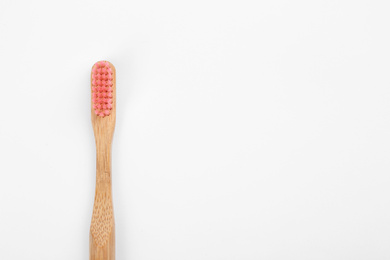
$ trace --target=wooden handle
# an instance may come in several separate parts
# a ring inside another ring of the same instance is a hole
[[[95,245],[93,239],[91,234],[90,236],[90,260],[114,260],[115,258],[115,234],[114,229],[111,234],[107,244],[106,245],[102,247],[97,246]]]
[[[94,204],[90,232],[90,260],[115,260],[115,228],[112,198],[111,163],[111,148],[113,133],[114,133],[116,112],[116,78],[114,66],[110,63],[110,66],[113,71],[113,106],[109,116],[102,117],[98,116],[94,113],[93,105],[91,101],[91,113],[96,145],[96,187]],[[91,86],[91,98],[92,96],[92,84]]]
[[[95,202],[94,211],[91,225],[90,238],[90,260],[115,260],[115,227],[113,215],[112,202],[110,199],[105,198],[104,199],[105,195],[99,195],[95,198]]]

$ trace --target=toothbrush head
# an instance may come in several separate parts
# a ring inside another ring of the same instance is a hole
[[[111,64],[107,61],[99,61],[94,64],[92,71],[92,103],[93,109],[96,115],[100,117],[105,117],[110,115],[113,107],[113,89],[114,73]]]

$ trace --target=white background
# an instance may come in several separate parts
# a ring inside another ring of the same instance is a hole
[[[89,232],[95,184],[95,146],[90,116],[90,68],[100,59],[110,60],[117,68],[117,121],[113,147],[113,186],[118,260],[323,260],[390,260],[390,5],[388,1],[330,0],[223,1],[219,0],[181,1],[177,0],[115,1],[22,1],[0,0],[0,112],[0,158],[1,166],[0,197],[0,259],[88,260]]]

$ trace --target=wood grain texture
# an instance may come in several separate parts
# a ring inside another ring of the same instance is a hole
[[[115,227],[113,210],[112,195],[111,162],[111,148],[114,130],[115,129],[116,109],[116,72],[114,67],[110,62],[109,65],[113,72],[113,106],[110,115],[103,117],[97,116],[94,111],[92,101],[91,102],[91,110],[92,124],[94,132],[96,145],[96,187],[94,204],[90,232],[90,260],[115,260]],[[92,99],[92,82],[91,84],[91,101]],[[92,71],[91,73],[91,83],[92,81]]]

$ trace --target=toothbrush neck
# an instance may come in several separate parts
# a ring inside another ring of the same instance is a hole
[[[111,141],[107,141],[101,140],[100,141],[96,141],[96,188],[100,187],[101,188],[106,187],[111,188]]]

